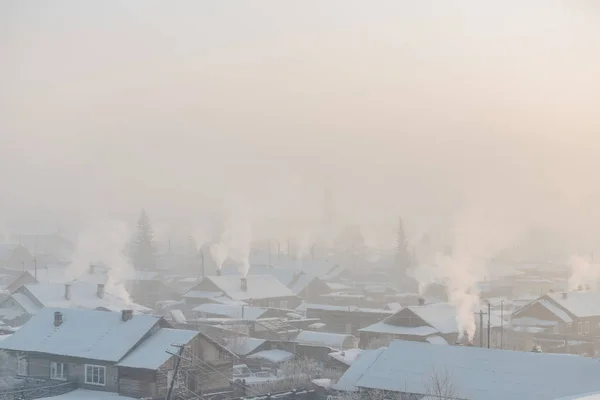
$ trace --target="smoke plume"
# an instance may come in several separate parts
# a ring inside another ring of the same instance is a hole
[[[223,264],[227,258],[227,248],[224,243],[220,242],[218,243],[214,243],[210,248],[210,253],[217,266],[217,270],[220,271],[222,268]]]
[[[130,237],[130,231],[127,225],[120,221],[98,221],[88,225],[79,235],[76,244],[76,250],[71,263],[67,269],[66,276],[68,280],[75,280],[87,273],[90,265],[100,263],[105,264],[108,270],[107,274],[106,291],[131,303],[131,297],[125,287],[125,283],[133,277],[133,267],[123,250]]]
[[[590,258],[579,255],[574,255],[569,260],[569,265],[571,270],[571,274],[568,281],[568,290],[570,291],[577,290],[583,287],[588,287],[593,290],[598,290],[598,282],[600,278],[600,266],[596,264],[593,264]]]

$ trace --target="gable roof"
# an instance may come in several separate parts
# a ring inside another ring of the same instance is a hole
[[[354,336],[347,334],[340,334],[305,330],[299,333],[295,339],[296,342],[303,344],[307,344],[324,346],[336,349],[344,349],[348,347],[355,347],[356,343],[356,339]],[[347,346],[351,344],[354,346]]]
[[[122,321],[121,313],[104,311],[53,308],[46,308],[41,310],[9,338],[0,343],[0,348],[7,350],[34,352],[112,362],[119,362],[162,318],[148,315],[135,315],[127,322]],[[63,323],[57,328],[54,324],[54,312],[62,312]]]
[[[336,384],[332,387],[337,390],[350,391],[358,391],[356,384],[360,378],[386,349],[387,348],[383,347],[376,350],[364,350],[352,363],[350,367],[340,378]]]
[[[264,315],[268,310],[267,308],[248,306],[229,305],[223,304],[205,303],[199,305],[192,309],[192,311],[223,316],[227,318],[251,320],[257,319]]]
[[[227,296],[234,300],[261,299],[284,297],[295,297],[295,294],[287,287],[280,282],[275,277],[268,275],[247,275],[247,290],[242,290],[241,285],[241,275],[225,275],[221,276],[212,276],[204,278],[209,280],[223,292]]]
[[[112,311],[120,311],[124,309],[132,309],[139,312],[149,312],[151,310],[143,306],[133,303],[127,299],[124,299],[105,291],[103,298],[97,297],[97,285],[81,281],[77,281],[72,283],[70,287],[71,295],[69,301],[65,297],[65,284],[59,283],[25,285],[17,291],[27,296],[36,300],[44,307],[94,309],[101,308]]]
[[[397,340],[392,342],[388,348],[370,365],[363,369],[356,383],[357,387],[427,395],[427,379],[434,371],[447,370],[458,393],[458,397],[476,400],[506,400],[553,399],[557,397],[600,390],[600,383],[597,378],[600,373],[600,360],[570,355],[524,352],[461,346],[437,346],[424,343]],[[404,363],[400,360],[411,360]]]
[[[405,307],[408,309],[428,324],[443,334],[458,333],[458,327],[456,319],[456,308],[452,305],[448,303],[436,303],[420,306],[413,306]]]
[[[307,274],[303,273],[295,278],[288,286],[297,296],[312,283],[317,277]]]
[[[232,352],[238,356],[243,357],[253,352],[265,343],[267,343],[265,339],[254,338],[252,337],[239,336],[239,337],[227,341],[228,343],[227,348]]]
[[[180,349],[172,345],[185,345],[201,333],[197,331],[175,329],[165,328],[161,328],[155,333],[143,342],[116,365],[122,367],[135,368],[153,370],[157,370],[172,357],[171,353],[175,353]]]
[[[564,298],[564,293],[549,293],[545,296],[550,299],[565,310],[578,318],[583,318],[587,317],[600,316],[600,292],[582,291],[566,292],[566,298]]]

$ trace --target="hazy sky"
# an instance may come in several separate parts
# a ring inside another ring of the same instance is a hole
[[[1,0],[0,11],[0,223],[24,217],[83,222],[88,218],[108,216],[132,220],[144,206],[161,230],[183,227],[201,231],[205,217],[233,198],[250,210],[254,221],[276,220],[278,229],[309,225],[320,218],[324,188],[332,187],[336,209],[343,220],[378,226],[393,226],[398,215],[404,215],[412,231],[428,229],[472,206],[540,220],[555,218],[570,227],[594,227],[599,220],[600,181],[597,177],[600,142],[600,9],[594,1],[559,1],[541,0],[490,2],[470,0],[318,1],[63,1],[42,2]]]

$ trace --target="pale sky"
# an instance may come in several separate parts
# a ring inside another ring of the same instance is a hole
[[[600,146],[600,9],[594,1],[560,1],[538,0],[491,2],[468,0],[361,1],[345,0],[287,2],[277,1],[51,1],[1,0],[0,11],[0,195],[3,204],[0,222],[37,217],[70,222],[102,217],[133,220],[144,206],[160,229],[202,230],[203,220],[233,198],[250,210],[257,227],[275,219],[275,230],[306,229],[320,218],[324,188],[332,187],[337,212],[343,221],[375,226],[394,225],[398,215],[404,215],[413,233],[440,224],[471,206],[531,217],[531,223],[555,219],[562,229],[594,229],[599,219],[600,181],[596,176]]]

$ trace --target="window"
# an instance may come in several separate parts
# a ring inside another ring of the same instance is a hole
[[[22,355],[18,355],[17,358],[17,375],[20,376],[27,376],[28,374],[28,363],[26,357]]]
[[[570,321],[568,324],[567,322],[567,327],[569,331],[571,331],[573,327],[573,325]]]
[[[583,333],[582,322],[578,322],[578,334],[582,334]]]
[[[66,365],[63,363],[51,362],[50,367],[50,379],[66,380],[67,376],[66,375]]]
[[[584,325],[585,329],[584,332],[587,334],[591,333],[590,332],[590,323],[589,321],[585,321]]]
[[[268,308],[275,308],[275,302],[273,301],[268,301]]]
[[[85,383],[87,384],[104,386],[106,383],[106,367],[102,366],[90,365],[86,365],[85,376]]]
[[[285,309],[287,309],[288,303],[286,300],[282,300],[281,302],[280,300],[280,308]]]

